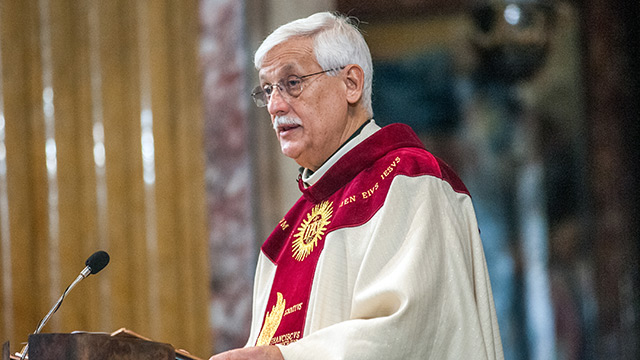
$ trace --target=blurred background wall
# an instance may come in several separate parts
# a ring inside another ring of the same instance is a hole
[[[258,80],[251,56],[264,37],[282,23],[323,10],[338,10],[358,18],[374,57],[374,113],[379,124],[401,121],[413,126],[430,150],[456,168],[471,190],[482,231],[507,359],[636,359],[640,355],[638,251],[638,83],[638,3],[621,0],[548,1],[542,0],[406,0],[401,2],[344,0],[301,1],[253,0],[126,1],[68,0],[0,1],[0,277],[0,340],[10,339],[16,352],[94,250],[107,249],[113,261],[103,272],[81,283],[43,331],[112,331],[124,327],[202,356],[244,345],[248,332],[253,273],[259,246],[298,196],[296,163],[281,155],[265,109],[255,109],[247,93]]]
[[[208,338],[208,270],[203,143],[203,123],[198,49],[199,43],[199,1],[67,1],[0,1],[0,252],[1,256],[0,339],[11,340],[12,350],[19,351],[28,336],[84,266],[84,260],[99,248],[111,253],[111,264],[102,272],[86,280],[69,295],[44,332],[95,331],[112,332],[121,327],[207,355],[212,347]]]

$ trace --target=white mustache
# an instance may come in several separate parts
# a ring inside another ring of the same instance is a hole
[[[300,119],[296,117],[286,115],[284,116],[276,116],[273,122],[273,127],[276,132],[279,128],[283,126],[297,125],[300,126],[302,125]]]

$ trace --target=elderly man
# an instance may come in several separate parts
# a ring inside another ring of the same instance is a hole
[[[219,354],[210,359],[499,359],[503,354],[485,259],[470,196],[464,185],[447,165],[426,151],[414,132],[406,125],[396,124],[381,128],[374,123],[371,102],[372,65],[369,50],[362,36],[348,18],[330,13],[319,13],[282,26],[267,37],[254,56],[261,84],[251,93],[258,106],[266,106],[283,153],[302,167],[298,181],[302,196],[276,227],[262,247],[256,272],[251,333],[246,347]]]

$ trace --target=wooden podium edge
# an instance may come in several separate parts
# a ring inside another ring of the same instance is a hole
[[[153,341],[153,340],[143,336],[133,331],[123,327],[111,333],[110,335],[116,337],[125,337],[136,338],[148,341]],[[182,349],[174,349],[177,357],[177,359],[186,360],[204,360],[197,357]]]
[[[154,341],[126,328],[121,328],[109,334],[110,336],[117,337],[122,337],[135,338],[147,341]],[[0,354],[2,360],[20,360],[19,356],[10,353],[9,343],[7,340],[2,346],[2,354]],[[197,357],[184,350],[180,349],[174,349],[176,354],[176,359],[179,360],[204,360]],[[25,358],[28,359],[28,356]]]

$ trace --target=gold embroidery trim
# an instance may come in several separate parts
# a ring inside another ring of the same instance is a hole
[[[313,207],[306,219],[302,221],[297,233],[294,235],[295,239],[292,245],[293,257],[298,261],[303,261],[314,249],[317,245],[318,242],[324,235],[333,213],[332,202],[325,201]]]
[[[279,326],[282,320],[283,315],[285,310],[286,302],[283,297],[282,293],[277,292],[277,303],[272,307],[271,312],[267,312],[265,319],[264,324],[257,341],[256,346],[269,345]]]

